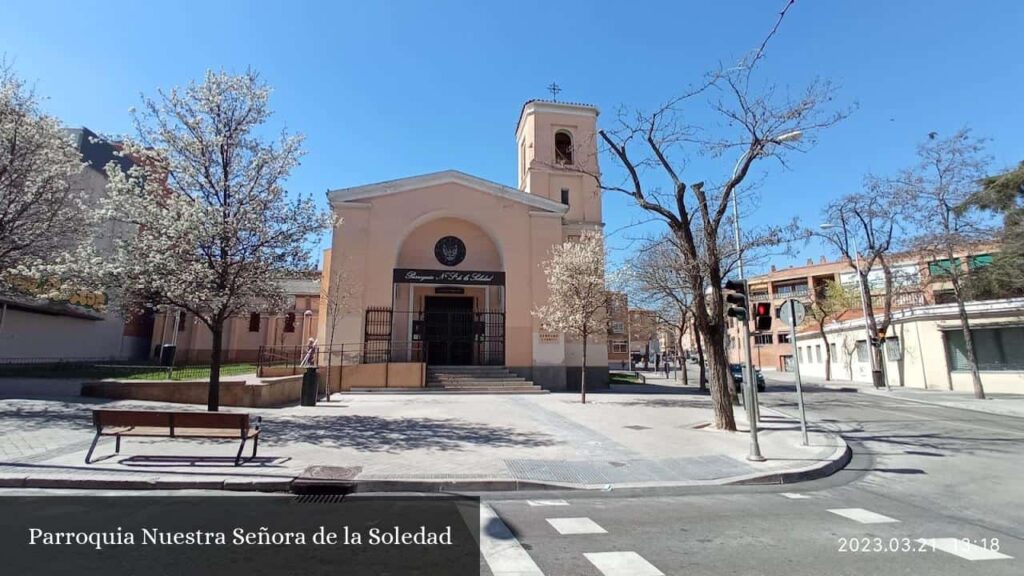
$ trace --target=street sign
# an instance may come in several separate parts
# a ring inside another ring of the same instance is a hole
[[[779,309],[779,317],[781,321],[792,327],[799,326],[803,321],[806,315],[805,305],[801,302],[794,299],[791,299],[784,302]]]
[[[792,359],[799,410],[803,445],[808,446],[808,440],[805,409],[803,400],[802,383],[800,372],[800,360],[798,351],[796,329],[804,320],[806,313],[804,304],[794,299],[789,299],[783,303],[779,311],[780,320],[789,325],[790,340],[792,348]]]

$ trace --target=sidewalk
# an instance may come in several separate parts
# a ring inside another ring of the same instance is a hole
[[[846,380],[835,380],[826,382],[822,379],[802,377],[803,383],[832,388],[853,388],[862,393],[897,398],[907,401],[975,411],[1005,416],[1024,418],[1024,394],[1008,394],[1002,393],[986,394],[987,398],[983,400],[975,398],[971,392],[897,387],[892,387],[891,391],[884,389],[877,389],[869,383],[853,382]],[[792,373],[780,372],[766,372],[765,376],[770,381],[791,383],[794,381]]]
[[[238,468],[231,465],[237,442],[125,438],[120,454],[87,466],[83,458],[93,435],[89,410],[95,407],[203,409],[199,407],[132,401],[108,401],[81,398],[11,399],[0,401],[0,487],[179,488],[288,491],[293,480],[304,475],[343,481],[360,490],[503,490],[541,488],[601,489],[795,481],[826,475],[846,463],[848,448],[837,435],[812,432],[809,447],[799,446],[799,424],[766,410],[760,442],[766,463],[747,462],[749,437],[741,410],[734,411],[744,432],[730,434],[706,427],[711,419],[710,398],[697,392],[695,384],[682,388],[650,374],[647,385],[617,385],[609,392],[588,394],[588,403],[582,406],[576,393],[536,395],[336,395],[332,402],[310,407],[253,410],[264,418],[259,458]],[[113,439],[102,439],[95,454],[100,458],[113,452]]]

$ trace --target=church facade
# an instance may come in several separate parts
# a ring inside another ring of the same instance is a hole
[[[350,295],[343,309],[325,318],[320,341],[327,343],[326,331],[333,325],[334,342],[359,343],[363,358],[386,356],[390,361],[423,362],[430,366],[477,365],[502,366],[550,390],[578,388],[583,343],[561,334],[546,332],[531,312],[547,301],[548,294],[543,267],[553,246],[578,237],[585,229],[602,229],[601,194],[594,176],[598,171],[595,134],[598,111],[594,106],[533,100],[522,107],[515,134],[518,153],[518,186],[512,187],[451,170],[331,191],[327,194],[333,211],[344,223],[335,229],[323,282],[348,282]],[[607,346],[602,336],[588,343],[588,384],[607,381]]]

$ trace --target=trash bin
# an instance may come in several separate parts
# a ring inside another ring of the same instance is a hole
[[[173,365],[176,353],[176,345],[170,344],[164,344],[160,351],[160,365],[163,366],[168,367]]]
[[[318,390],[318,376],[316,367],[307,367],[303,375],[300,403],[303,406],[316,406]]]

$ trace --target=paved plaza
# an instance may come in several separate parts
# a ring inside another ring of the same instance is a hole
[[[768,461],[760,463],[748,462],[749,438],[741,409],[735,410],[743,432],[720,432],[707,426],[712,416],[710,398],[692,386],[683,387],[671,380],[655,377],[646,385],[616,385],[611,392],[590,394],[586,405],[579,404],[579,394],[505,395],[371,394],[338,395],[318,406],[252,410],[228,408],[224,410],[253,412],[263,417],[263,430],[257,458],[237,468],[231,464],[238,444],[231,441],[125,438],[119,455],[113,455],[113,438],[100,439],[95,464],[84,465],[84,456],[93,436],[91,408],[203,409],[199,406],[63,397],[11,398],[0,400],[0,481],[7,486],[173,487],[284,490],[309,468],[373,489],[427,488],[504,489],[527,487],[612,488],[714,484],[754,480],[779,481],[778,474],[808,473],[832,465],[844,455],[845,443],[826,431],[811,432],[809,447],[800,446],[799,423],[768,409],[762,415],[761,449]]]

